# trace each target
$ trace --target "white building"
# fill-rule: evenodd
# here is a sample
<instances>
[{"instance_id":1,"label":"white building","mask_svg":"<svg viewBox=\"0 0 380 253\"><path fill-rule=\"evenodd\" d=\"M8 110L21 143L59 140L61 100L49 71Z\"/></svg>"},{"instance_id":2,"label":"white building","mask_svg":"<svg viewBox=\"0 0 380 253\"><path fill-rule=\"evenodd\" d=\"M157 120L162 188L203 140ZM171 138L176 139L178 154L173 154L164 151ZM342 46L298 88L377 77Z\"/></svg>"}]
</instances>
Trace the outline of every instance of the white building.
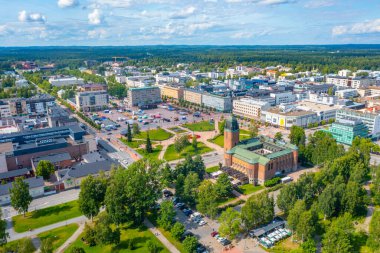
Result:
<instances>
[{"instance_id":1,"label":"white building","mask_svg":"<svg viewBox=\"0 0 380 253\"><path fill-rule=\"evenodd\" d=\"M154 80L153 76L132 76L130 77L126 77L126 85L129 87L134 87L138 88L148 86L154 83L155 80Z\"/></svg>"},{"instance_id":2,"label":"white building","mask_svg":"<svg viewBox=\"0 0 380 253\"><path fill-rule=\"evenodd\" d=\"M326 79L326 83L331 84L333 84L339 87L342 87L361 88L376 85L376 79L372 78L364 77L355 77L355 78L340 76L327 76Z\"/></svg>"},{"instance_id":3,"label":"white building","mask_svg":"<svg viewBox=\"0 0 380 253\"><path fill-rule=\"evenodd\" d=\"M29 187L29 193L33 199L34 198L39 197L44 195L44 181L41 176L36 178L29 178L24 180L24 182L28 183ZM11 182L6 184L4 184L0 185L0 205L5 205L10 203L10 192L9 190L13 187Z\"/></svg>"},{"instance_id":4,"label":"white building","mask_svg":"<svg viewBox=\"0 0 380 253\"><path fill-rule=\"evenodd\" d=\"M359 94L357 90L355 89L345 89L343 90L339 90L335 92L335 94L337 97L346 99L347 98L357 97Z\"/></svg>"},{"instance_id":5,"label":"white building","mask_svg":"<svg viewBox=\"0 0 380 253\"><path fill-rule=\"evenodd\" d=\"M0 104L0 118L7 118L12 116L12 113L11 112L9 103L1 101Z\"/></svg>"},{"instance_id":6,"label":"white building","mask_svg":"<svg viewBox=\"0 0 380 253\"><path fill-rule=\"evenodd\" d=\"M116 76L115 75L115 80L120 83L125 84L126 82L126 76L120 76L122 75L118 76L120 75Z\"/></svg>"},{"instance_id":7,"label":"white building","mask_svg":"<svg viewBox=\"0 0 380 253\"><path fill-rule=\"evenodd\" d=\"M341 109L336 111L336 119L337 121L347 119L361 120L368 128L370 133L372 134L376 134L380 132L380 115L378 114L371 113L367 112L362 112L353 110L345 109Z\"/></svg>"},{"instance_id":8,"label":"white building","mask_svg":"<svg viewBox=\"0 0 380 253\"><path fill-rule=\"evenodd\" d=\"M223 72L208 72L207 74L208 78L214 79L223 78L227 75Z\"/></svg>"},{"instance_id":9,"label":"white building","mask_svg":"<svg viewBox=\"0 0 380 253\"><path fill-rule=\"evenodd\" d=\"M262 101L257 100L257 99L244 98L242 99L233 101L233 112L234 114L248 118L260 118L261 116L261 112L266 109L270 108L270 104L268 102Z\"/></svg>"},{"instance_id":10,"label":"white building","mask_svg":"<svg viewBox=\"0 0 380 253\"><path fill-rule=\"evenodd\" d=\"M332 104L325 104L308 101L302 101L298 103L297 104L297 109L303 110L306 111L315 112L319 118L318 119L319 122L323 121L323 120L327 122L331 119L335 119L336 115L336 111L341 108L340 107Z\"/></svg>"},{"instance_id":11,"label":"white building","mask_svg":"<svg viewBox=\"0 0 380 253\"><path fill-rule=\"evenodd\" d=\"M309 101L311 102L318 103L322 104L331 105L337 104L336 103L338 99L337 96L332 96L325 94L310 93L309 96Z\"/></svg>"},{"instance_id":12,"label":"white building","mask_svg":"<svg viewBox=\"0 0 380 253\"><path fill-rule=\"evenodd\" d=\"M296 96L291 92L284 92L282 93L271 93L270 96L271 97L275 99L276 106L277 105L284 103L290 103L296 101Z\"/></svg>"},{"instance_id":13,"label":"white building","mask_svg":"<svg viewBox=\"0 0 380 253\"><path fill-rule=\"evenodd\" d=\"M80 85L84 84L84 80L82 78L72 77L58 77L57 76L49 78L49 83L53 86L60 87L65 86Z\"/></svg>"},{"instance_id":14,"label":"white building","mask_svg":"<svg viewBox=\"0 0 380 253\"><path fill-rule=\"evenodd\" d=\"M205 106L213 108L218 111L223 112L231 112L232 108L232 98L229 96L220 96L208 93L203 93L202 96L202 104Z\"/></svg>"},{"instance_id":15,"label":"white building","mask_svg":"<svg viewBox=\"0 0 380 253\"><path fill-rule=\"evenodd\" d=\"M109 97L107 91L89 91L85 92L78 92L76 95L75 99L76 103L76 107L78 110L89 111L100 110L103 108L108 106L109 101Z\"/></svg>"},{"instance_id":16,"label":"white building","mask_svg":"<svg viewBox=\"0 0 380 253\"><path fill-rule=\"evenodd\" d=\"M349 77L352 73L352 71L350 70L344 69L346 70L340 70L338 73L339 76L345 77Z\"/></svg>"}]
</instances>

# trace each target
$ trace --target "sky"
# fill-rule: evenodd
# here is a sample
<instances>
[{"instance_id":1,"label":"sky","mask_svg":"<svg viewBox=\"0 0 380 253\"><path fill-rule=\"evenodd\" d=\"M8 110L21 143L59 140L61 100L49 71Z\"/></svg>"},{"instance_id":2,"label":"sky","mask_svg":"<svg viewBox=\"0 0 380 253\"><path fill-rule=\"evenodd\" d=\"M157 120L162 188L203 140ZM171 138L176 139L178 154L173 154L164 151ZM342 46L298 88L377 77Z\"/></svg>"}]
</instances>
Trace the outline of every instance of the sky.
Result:
<instances>
[{"instance_id":1,"label":"sky","mask_svg":"<svg viewBox=\"0 0 380 253\"><path fill-rule=\"evenodd\" d=\"M380 44L380 0L188 0L11 0L0 0L0 46L75 46L172 45L297 45L312 44Z\"/></svg>"}]
</instances>

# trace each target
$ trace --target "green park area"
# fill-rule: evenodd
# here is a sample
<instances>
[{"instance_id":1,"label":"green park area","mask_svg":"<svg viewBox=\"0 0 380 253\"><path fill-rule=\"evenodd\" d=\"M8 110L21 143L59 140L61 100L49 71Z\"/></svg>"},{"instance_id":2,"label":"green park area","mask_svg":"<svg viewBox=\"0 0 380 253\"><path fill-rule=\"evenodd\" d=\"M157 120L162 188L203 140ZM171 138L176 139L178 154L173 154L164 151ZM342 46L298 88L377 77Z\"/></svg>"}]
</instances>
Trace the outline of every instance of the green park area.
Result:
<instances>
[{"instance_id":1,"label":"green park area","mask_svg":"<svg viewBox=\"0 0 380 253\"><path fill-rule=\"evenodd\" d=\"M163 129L160 128L158 129L149 130L149 136L152 141L161 141L169 139L174 136L173 135L173 134L168 132ZM147 137L147 131L143 131L138 134L134 135L133 138L138 139L144 139L144 141Z\"/></svg>"},{"instance_id":2,"label":"green park area","mask_svg":"<svg viewBox=\"0 0 380 253\"><path fill-rule=\"evenodd\" d=\"M207 168L206 169L207 174L208 173L212 173L218 171L219 170L219 166L215 166Z\"/></svg>"},{"instance_id":3,"label":"green park area","mask_svg":"<svg viewBox=\"0 0 380 253\"><path fill-rule=\"evenodd\" d=\"M209 124L211 123L208 121L200 121L202 122L192 123L187 123L182 126L186 128L187 128L192 131L196 131L200 132L207 131L211 131L215 130L215 128L214 123Z\"/></svg>"},{"instance_id":4,"label":"green park area","mask_svg":"<svg viewBox=\"0 0 380 253\"><path fill-rule=\"evenodd\" d=\"M76 241L71 244L69 248L64 252L69 253L73 247L77 247L84 248L85 252L98 253L124 252L131 252L148 253L150 252L147 246L147 242L151 241L157 245L159 250L155 252L170 253L162 244L146 227L142 226L138 228L132 228L123 226L121 229L120 243L117 245L99 245L91 247L84 243L81 239L83 235L80 235Z\"/></svg>"},{"instance_id":5,"label":"green park area","mask_svg":"<svg viewBox=\"0 0 380 253\"><path fill-rule=\"evenodd\" d=\"M59 248L65 242L71 237L78 228L78 224L74 223L75 224L70 224L66 226L59 227L39 234L37 235L40 239L42 241L49 238L53 241L52 242L53 251Z\"/></svg>"},{"instance_id":6,"label":"green park area","mask_svg":"<svg viewBox=\"0 0 380 253\"><path fill-rule=\"evenodd\" d=\"M25 217L23 214L12 217L12 221L16 232L19 233L25 232L31 229L35 229L66 220L77 217L82 215L79 209L77 201L69 202L54 206L34 211L26 213Z\"/></svg>"},{"instance_id":7,"label":"green park area","mask_svg":"<svg viewBox=\"0 0 380 253\"><path fill-rule=\"evenodd\" d=\"M182 152L178 153L175 149L174 144L169 145L164 155L164 159L167 161L171 161L176 160L183 158L184 158L188 155L192 156L197 155L198 155L210 152L214 149L210 148L203 143L202 142L198 142L198 146L197 150L193 150L195 149L190 145L189 145L182 150Z\"/></svg>"},{"instance_id":8,"label":"green park area","mask_svg":"<svg viewBox=\"0 0 380 253\"><path fill-rule=\"evenodd\" d=\"M252 184L244 184L246 185L242 185L238 187L239 192L245 195L248 195L258 191L262 189L265 189L263 188L265 187L260 185L256 186Z\"/></svg>"},{"instance_id":9,"label":"green park area","mask_svg":"<svg viewBox=\"0 0 380 253\"><path fill-rule=\"evenodd\" d=\"M148 154L145 148L142 148L136 149L136 153L137 152L145 158L150 159L158 159L158 157L162 150L163 146L161 145L157 145L153 147L153 152Z\"/></svg>"},{"instance_id":10,"label":"green park area","mask_svg":"<svg viewBox=\"0 0 380 253\"><path fill-rule=\"evenodd\" d=\"M221 147L224 147L224 135L217 135L215 138L207 140ZM240 137L240 140L250 139L249 134L244 133L240 132L239 139ZM245 129L244 131L246 131Z\"/></svg>"},{"instance_id":11,"label":"green park area","mask_svg":"<svg viewBox=\"0 0 380 253\"><path fill-rule=\"evenodd\" d=\"M179 127L173 127L168 129L178 134L183 133L184 133L187 131Z\"/></svg>"},{"instance_id":12,"label":"green park area","mask_svg":"<svg viewBox=\"0 0 380 253\"><path fill-rule=\"evenodd\" d=\"M128 142L126 138L122 137L121 139L120 137L120 141L124 143L126 145L133 149L136 149L140 147L140 145L144 144L145 142L145 140L133 140L130 142Z\"/></svg>"}]
</instances>

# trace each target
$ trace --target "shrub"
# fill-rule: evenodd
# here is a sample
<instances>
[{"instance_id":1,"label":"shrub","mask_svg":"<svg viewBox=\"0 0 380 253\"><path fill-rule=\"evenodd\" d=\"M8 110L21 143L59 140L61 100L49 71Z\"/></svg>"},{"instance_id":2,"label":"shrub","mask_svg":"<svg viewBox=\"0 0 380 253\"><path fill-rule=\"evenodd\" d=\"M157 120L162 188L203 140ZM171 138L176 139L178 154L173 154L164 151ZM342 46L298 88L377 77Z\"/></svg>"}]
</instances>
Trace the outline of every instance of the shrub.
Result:
<instances>
[{"instance_id":1,"label":"shrub","mask_svg":"<svg viewBox=\"0 0 380 253\"><path fill-rule=\"evenodd\" d=\"M267 187L271 187L276 185L280 182L281 178L279 177L275 177L271 179L264 182L264 186Z\"/></svg>"}]
</instances>

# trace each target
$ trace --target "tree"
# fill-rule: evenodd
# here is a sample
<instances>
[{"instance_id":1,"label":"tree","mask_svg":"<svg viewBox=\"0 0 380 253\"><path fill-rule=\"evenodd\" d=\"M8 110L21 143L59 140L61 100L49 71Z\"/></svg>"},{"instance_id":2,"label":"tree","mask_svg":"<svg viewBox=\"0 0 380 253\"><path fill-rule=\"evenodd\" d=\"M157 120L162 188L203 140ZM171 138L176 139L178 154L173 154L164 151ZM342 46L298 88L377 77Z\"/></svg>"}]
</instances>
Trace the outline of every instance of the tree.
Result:
<instances>
[{"instance_id":1,"label":"tree","mask_svg":"<svg viewBox=\"0 0 380 253\"><path fill-rule=\"evenodd\" d=\"M164 167L161 169L160 174L161 184L166 187L173 183L174 178L172 169L170 165L171 164L166 163Z\"/></svg>"},{"instance_id":2,"label":"tree","mask_svg":"<svg viewBox=\"0 0 380 253\"><path fill-rule=\"evenodd\" d=\"M329 87L327 93L329 96L332 96L334 92L334 87Z\"/></svg>"},{"instance_id":3,"label":"tree","mask_svg":"<svg viewBox=\"0 0 380 253\"><path fill-rule=\"evenodd\" d=\"M26 237L28 238L24 238L20 240L19 240L16 253L17 252L20 253L32 253L36 250L31 239L32 238Z\"/></svg>"},{"instance_id":4,"label":"tree","mask_svg":"<svg viewBox=\"0 0 380 253\"><path fill-rule=\"evenodd\" d=\"M166 230L170 230L176 215L176 211L175 213L173 202L171 201L166 200L161 203L161 207L158 219L157 218L157 223L158 225Z\"/></svg>"},{"instance_id":5,"label":"tree","mask_svg":"<svg viewBox=\"0 0 380 253\"><path fill-rule=\"evenodd\" d=\"M7 243L7 238L9 238L9 234L6 231L7 225L6 221L2 219L2 211L0 208L0 245L3 245Z\"/></svg>"},{"instance_id":6,"label":"tree","mask_svg":"<svg viewBox=\"0 0 380 253\"><path fill-rule=\"evenodd\" d=\"M195 152L196 151L198 150L198 145L197 136L195 135L193 135L192 140L192 146Z\"/></svg>"},{"instance_id":7,"label":"tree","mask_svg":"<svg viewBox=\"0 0 380 253\"><path fill-rule=\"evenodd\" d=\"M297 237L301 239L302 242L313 237L315 233L316 229L315 230L316 226L318 219L318 218L316 214L313 210L309 210L304 212L300 215L296 230Z\"/></svg>"},{"instance_id":8,"label":"tree","mask_svg":"<svg viewBox=\"0 0 380 253\"><path fill-rule=\"evenodd\" d=\"M183 151L183 149L187 147L190 143L188 139L188 136L187 135L184 135L177 137L174 142L174 147L176 151L177 152L179 153Z\"/></svg>"},{"instance_id":9,"label":"tree","mask_svg":"<svg viewBox=\"0 0 380 253\"><path fill-rule=\"evenodd\" d=\"M74 246L70 251L70 253L85 253L85 250L83 248Z\"/></svg>"},{"instance_id":10,"label":"tree","mask_svg":"<svg viewBox=\"0 0 380 253\"><path fill-rule=\"evenodd\" d=\"M11 201L11 206L20 213L22 212L25 218L25 215L31 202L32 202L32 197L29 192L29 185L26 181L25 183L22 178L18 177L12 184L12 188L10 190L9 188Z\"/></svg>"},{"instance_id":11,"label":"tree","mask_svg":"<svg viewBox=\"0 0 380 253\"><path fill-rule=\"evenodd\" d=\"M140 132L140 128L138 124L137 123L133 123L132 126L133 135L138 135Z\"/></svg>"},{"instance_id":12,"label":"tree","mask_svg":"<svg viewBox=\"0 0 380 253\"><path fill-rule=\"evenodd\" d=\"M192 172L186 176L184 183L183 197L184 201L190 205L194 205L196 200L197 194L197 188L198 188L200 184L200 180L198 174L194 172Z\"/></svg>"},{"instance_id":13,"label":"tree","mask_svg":"<svg viewBox=\"0 0 380 253\"><path fill-rule=\"evenodd\" d=\"M316 253L317 249L315 241L312 239L308 239L308 240L304 242L301 244L301 248L303 252L304 253Z\"/></svg>"},{"instance_id":14,"label":"tree","mask_svg":"<svg viewBox=\"0 0 380 253\"><path fill-rule=\"evenodd\" d=\"M250 197L242 208L241 214L242 220L242 224L244 225L244 229L247 231L260 225L268 223L272 221L274 217L274 201L273 197L270 197L267 192L263 192L256 195Z\"/></svg>"},{"instance_id":15,"label":"tree","mask_svg":"<svg viewBox=\"0 0 380 253\"><path fill-rule=\"evenodd\" d=\"M185 227L182 223L178 222L175 222L170 231L172 236L174 236L172 237L179 241L180 240L182 236L185 231Z\"/></svg>"},{"instance_id":16,"label":"tree","mask_svg":"<svg viewBox=\"0 0 380 253\"><path fill-rule=\"evenodd\" d=\"M146 243L146 245L148 249L149 253L158 253L160 250L158 246L154 241L150 240L149 239Z\"/></svg>"},{"instance_id":17,"label":"tree","mask_svg":"<svg viewBox=\"0 0 380 253\"><path fill-rule=\"evenodd\" d=\"M44 180L49 180L51 174L54 173L55 169L54 165L49 161L45 160L40 160L36 168L36 173L38 176L42 176Z\"/></svg>"},{"instance_id":18,"label":"tree","mask_svg":"<svg viewBox=\"0 0 380 253\"><path fill-rule=\"evenodd\" d=\"M113 230L111 227L111 221L106 213L101 214L103 215L99 215L98 219L95 224L94 228L95 234L95 238L96 244L101 245L106 245L115 244L115 245L119 244L120 240L120 230L121 229L117 228Z\"/></svg>"},{"instance_id":19,"label":"tree","mask_svg":"<svg viewBox=\"0 0 380 253\"><path fill-rule=\"evenodd\" d=\"M282 189L281 189L276 202L280 210L281 210L286 214L288 214L295 204L298 198L298 194L296 184L293 183L285 185Z\"/></svg>"},{"instance_id":20,"label":"tree","mask_svg":"<svg viewBox=\"0 0 380 253\"><path fill-rule=\"evenodd\" d=\"M324 219L332 217L335 214L336 210L337 201L333 185L328 185L318 198L318 202L319 208L324 215Z\"/></svg>"},{"instance_id":21,"label":"tree","mask_svg":"<svg viewBox=\"0 0 380 253\"><path fill-rule=\"evenodd\" d=\"M218 219L220 223L219 232L221 236L225 236L229 239L232 240L239 234L241 226L241 218L240 213L235 210L231 207L228 207L224 212L223 211Z\"/></svg>"},{"instance_id":22,"label":"tree","mask_svg":"<svg viewBox=\"0 0 380 253\"><path fill-rule=\"evenodd\" d=\"M303 145L304 147L305 145L306 137L304 129L301 127L293 125L290 130L289 138L291 143L297 146Z\"/></svg>"},{"instance_id":23,"label":"tree","mask_svg":"<svg viewBox=\"0 0 380 253\"><path fill-rule=\"evenodd\" d=\"M91 175L81 181L80 192L78 202L80 211L88 218L91 219L98 214L101 206L103 205L106 191L107 189L107 180L104 175L96 178Z\"/></svg>"},{"instance_id":24,"label":"tree","mask_svg":"<svg viewBox=\"0 0 380 253\"><path fill-rule=\"evenodd\" d=\"M365 213L366 210L364 197L366 196L366 192L360 184L356 182L349 181L346 187L342 200L343 211L349 213L354 216L360 215L361 213Z\"/></svg>"},{"instance_id":25,"label":"tree","mask_svg":"<svg viewBox=\"0 0 380 253\"><path fill-rule=\"evenodd\" d=\"M218 177L218 178L216 182L215 187L217 193L220 198L226 198L232 193L233 189L232 183L231 182L228 176L228 174L224 173Z\"/></svg>"},{"instance_id":26,"label":"tree","mask_svg":"<svg viewBox=\"0 0 380 253\"><path fill-rule=\"evenodd\" d=\"M226 120L224 119L218 122L218 127L219 133L220 135L224 135L224 132Z\"/></svg>"},{"instance_id":27,"label":"tree","mask_svg":"<svg viewBox=\"0 0 380 253\"><path fill-rule=\"evenodd\" d=\"M302 213L306 211L306 206L305 201L301 200L297 200L295 204L293 209L290 210L287 219L289 227L292 231L296 231L297 230L297 226L299 222L299 219Z\"/></svg>"},{"instance_id":28,"label":"tree","mask_svg":"<svg viewBox=\"0 0 380 253\"><path fill-rule=\"evenodd\" d=\"M190 253L195 253L198 245L198 241L196 237L192 236L187 236L184 240L182 244L183 244L183 249L184 247L185 252Z\"/></svg>"},{"instance_id":29,"label":"tree","mask_svg":"<svg viewBox=\"0 0 380 253\"><path fill-rule=\"evenodd\" d=\"M331 224L327 229L326 233L324 235L322 242L323 246L322 250L326 253L337 253L335 252L344 253L348 253L353 252L353 239L354 227L352 223L352 218L348 213L343 216L339 217L334 221Z\"/></svg>"},{"instance_id":30,"label":"tree","mask_svg":"<svg viewBox=\"0 0 380 253\"><path fill-rule=\"evenodd\" d=\"M43 253L52 253L53 251L53 249L52 238L47 238L41 241L40 252Z\"/></svg>"},{"instance_id":31,"label":"tree","mask_svg":"<svg viewBox=\"0 0 380 253\"><path fill-rule=\"evenodd\" d=\"M118 168L111 176L108 185L105 198L106 210L114 224L118 225L125 222L132 222L133 224L138 225L142 223L148 210L154 205L161 194L159 173L162 163L157 161L142 159L132 164L126 169Z\"/></svg>"},{"instance_id":32,"label":"tree","mask_svg":"<svg viewBox=\"0 0 380 253\"><path fill-rule=\"evenodd\" d=\"M127 136L126 134L127 140L128 142L132 142L132 133L131 128L129 122L127 125Z\"/></svg>"},{"instance_id":33,"label":"tree","mask_svg":"<svg viewBox=\"0 0 380 253\"><path fill-rule=\"evenodd\" d=\"M86 222L85 225L83 232L83 236L82 237L84 242L91 247L96 245L96 232L94 228Z\"/></svg>"},{"instance_id":34,"label":"tree","mask_svg":"<svg viewBox=\"0 0 380 253\"><path fill-rule=\"evenodd\" d=\"M380 249L380 211L375 211L372 217L369 228L369 236L367 242L368 247L369 247L374 250L379 249Z\"/></svg>"},{"instance_id":35,"label":"tree","mask_svg":"<svg viewBox=\"0 0 380 253\"><path fill-rule=\"evenodd\" d=\"M148 153L152 153L153 151L152 145L151 142L149 135L149 132L147 132L146 145L146 152Z\"/></svg>"},{"instance_id":36,"label":"tree","mask_svg":"<svg viewBox=\"0 0 380 253\"><path fill-rule=\"evenodd\" d=\"M251 124L249 128L249 132L250 138L253 138L258 136L259 130L256 124Z\"/></svg>"},{"instance_id":37,"label":"tree","mask_svg":"<svg viewBox=\"0 0 380 253\"><path fill-rule=\"evenodd\" d=\"M218 197L214 186L212 182L207 180L208 181L204 180L201 184L198 189L197 209L202 213L212 218L214 218L217 214L217 209L218 205L217 201Z\"/></svg>"},{"instance_id":38,"label":"tree","mask_svg":"<svg viewBox=\"0 0 380 253\"><path fill-rule=\"evenodd\" d=\"M175 182L175 195L178 196L183 196L184 192L184 182L186 177L182 174L179 174L177 177L176 181Z\"/></svg>"},{"instance_id":39,"label":"tree","mask_svg":"<svg viewBox=\"0 0 380 253\"><path fill-rule=\"evenodd\" d=\"M278 140L282 140L283 138L283 134L281 132L277 132L274 137L274 139Z\"/></svg>"}]
</instances>

